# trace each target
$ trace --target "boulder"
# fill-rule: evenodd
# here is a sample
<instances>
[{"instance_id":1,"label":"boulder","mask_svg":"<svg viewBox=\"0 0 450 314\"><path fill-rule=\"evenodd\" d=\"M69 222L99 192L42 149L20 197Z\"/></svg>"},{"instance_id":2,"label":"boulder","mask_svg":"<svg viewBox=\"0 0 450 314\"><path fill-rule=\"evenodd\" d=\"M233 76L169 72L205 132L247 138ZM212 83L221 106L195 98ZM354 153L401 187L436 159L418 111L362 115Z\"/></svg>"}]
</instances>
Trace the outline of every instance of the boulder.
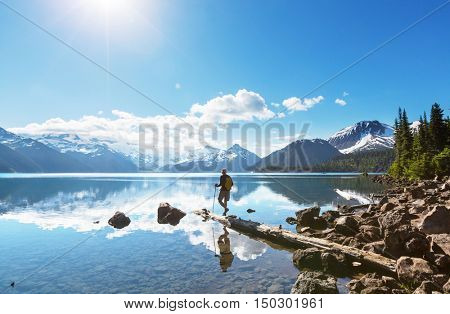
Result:
<instances>
[{"instance_id":1,"label":"boulder","mask_svg":"<svg viewBox=\"0 0 450 314\"><path fill-rule=\"evenodd\" d=\"M351 271L351 265L344 254L337 252L326 252L321 254L322 267L325 272L341 277L348 275Z\"/></svg>"},{"instance_id":2,"label":"boulder","mask_svg":"<svg viewBox=\"0 0 450 314\"><path fill-rule=\"evenodd\" d=\"M369 242L373 242L378 241L382 239L381 235L381 231L380 228L370 225L363 225L359 227L361 237L366 243ZM358 237L358 236L359 235L355 236Z\"/></svg>"},{"instance_id":3,"label":"boulder","mask_svg":"<svg viewBox=\"0 0 450 314\"><path fill-rule=\"evenodd\" d=\"M424 216L422 220L419 225L419 229L423 232L429 234L438 234L445 233L450 234L450 210L446 206L440 205L436 205L434 209Z\"/></svg>"},{"instance_id":4,"label":"boulder","mask_svg":"<svg viewBox=\"0 0 450 314\"><path fill-rule=\"evenodd\" d=\"M332 210L330 210L323 213L321 217L325 219L327 222L331 223L335 221L336 219L340 217L340 213L338 211Z\"/></svg>"},{"instance_id":5,"label":"boulder","mask_svg":"<svg viewBox=\"0 0 450 314\"><path fill-rule=\"evenodd\" d=\"M368 243L363 246L362 250L379 254L382 254L384 251L384 241L378 241L374 242Z\"/></svg>"},{"instance_id":6,"label":"boulder","mask_svg":"<svg viewBox=\"0 0 450 314\"><path fill-rule=\"evenodd\" d=\"M405 188L404 192L408 195L408 199L413 200L418 199L424 197L424 192L423 188L417 187L413 188Z\"/></svg>"},{"instance_id":7,"label":"boulder","mask_svg":"<svg viewBox=\"0 0 450 314\"><path fill-rule=\"evenodd\" d=\"M316 270L321 269L322 267L321 255L322 253L319 249L315 248L308 248L303 250L299 249L294 252L293 257L293 263L300 269L306 268Z\"/></svg>"},{"instance_id":8,"label":"boulder","mask_svg":"<svg viewBox=\"0 0 450 314\"><path fill-rule=\"evenodd\" d=\"M350 293L355 294L353 293L370 294L385 294L390 293L393 288L397 289L401 289L400 285L396 282L394 278L381 276L377 274L373 273L368 273L359 279L355 279L350 281L347 285L349 289Z\"/></svg>"},{"instance_id":9,"label":"boulder","mask_svg":"<svg viewBox=\"0 0 450 314\"><path fill-rule=\"evenodd\" d=\"M186 217L186 213L178 209L171 206L170 204L166 203L160 203L159 207L158 208L158 213L157 220L159 224L169 224L173 226L176 226L185 215Z\"/></svg>"},{"instance_id":10,"label":"boulder","mask_svg":"<svg viewBox=\"0 0 450 314\"><path fill-rule=\"evenodd\" d=\"M320 207L316 206L308 208L307 208L296 212L297 221L303 226L310 226L311 223L313 223L315 217L319 217L320 211Z\"/></svg>"},{"instance_id":11,"label":"boulder","mask_svg":"<svg viewBox=\"0 0 450 314\"><path fill-rule=\"evenodd\" d=\"M445 285L443 287L443 292L447 294L450 294L450 278Z\"/></svg>"},{"instance_id":12,"label":"boulder","mask_svg":"<svg viewBox=\"0 0 450 314\"><path fill-rule=\"evenodd\" d=\"M431 245L432 249L435 253L439 253L449 255L450 257L450 234L434 234L428 237L431 239Z\"/></svg>"},{"instance_id":13,"label":"boulder","mask_svg":"<svg viewBox=\"0 0 450 314\"><path fill-rule=\"evenodd\" d=\"M397 206L393 203L388 202L388 203L383 204L380 209L381 212L386 212L391 210L395 208Z\"/></svg>"},{"instance_id":14,"label":"boulder","mask_svg":"<svg viewBox=\"0 0 450 314\"><path fill-rule=\"evenodd\" d=\"M291 294L337 294L338 292L337 285L337 281L335 277L318 272L301 272L298 277L297 280L291 290Z\"/></svg>"},{"instance_id":15,"label":"boulder","mask_svg":"<svg viewBox=\"0 0 450 314\"><path fill-rule=\"evenodd\" d=\"M410 239L413 232L413 228L408 225L401 225L396 229L392 229L385 232L384 239L384 246L386 253L392 256L397 257L403 255L407 255L406 247L405 246L406 242Z\"/></svg>"},{"instance_id":16,"label":"boulder","mask_svg":"<svg viewBox=\"0 0 450 314\"><path fill-rule=\"evenodd\" d=\"M415 289L413 293L414 294L431 294L435 291L441 292L442 290L434 283L430 281L423 281L420 285L420 286Z\"/></svg>"},{"instance_id":17,"label":"boulder","mask_svg":"<svg viewBox=\"0 0 450 314\"><path fill-rule=\"evenodd\" d=\"M403 256L397 260L396 270L399 280L408 286L412 288L417 288L422 282L427 280L431 281L432 277L435 272L432 266L425 259Z\"/></svg>"},{"instance_id":18,"label":"boulder","mask_svg":"<svg viewBox=\"0 0 450 314\"><path fill-rule=\"evenodd\" d=\"M311 223L310 222L310 227L313 229L319 230L323 230L327 229L328 225L327 221L322 217L313 217L313 219Z\"/></svg>"},{"instance_id":19,"label":"boulder","mask_svg":"<svg viewBox=\"0 0 450 314\"><path fill-rule=\"evenodd\" d=\"M130 218L126 216L123 212L118 211L108 220L108 224L111 226L112 226L117 229L121 229L127 227L130 223L131 222Z\"/></svg>"},{"instance_id":20,"label":"boulder","mask_svg":"<svg viewBox=\"0 0 450 314\"><path fill-rule=\"evenodd\" d=\"M413 232L411 236L407 241L405 244L405 249L409 256L417 257L421 257L425 255L429 250L430 252L430 243L425 235L418 232Z\"/></svg>"},{"instance_id":21,"label":"boulder","mask_svg":"<svg viewBox=\"0 0 450 314\"><path fill-rule=\"evenodd\" d=\"M378 204L380 206L381 206L388 202L389 200L387 196L385 196L381 198Z\"/></svg>"},{"instance_id":22,"label":"boulder","mask_svg":"<svg viewBox=\"0 0 450 314\"><path fill-rule=\"evenodd\" d=\"M335 227L335 231L341 234L348 236L352 236L356 234L359 230L358 225L358 221L354 218L350 216L346 216L342 217L339 217L336 221Z\"/></svg>"},{"instance_id":23,"label":"boulder","mask_svg":"<svg viewBox=\"0 0 450 314\"><path fill-rule=\"evenodd\" d=\"M380 225L383 232L390 231L396 230L399 226L403 225L411 223L410 222L410 214L406 211L407 210L402 208L402 209L393 210L382 216L378 219Z\"/></svg>"}]
</instances>

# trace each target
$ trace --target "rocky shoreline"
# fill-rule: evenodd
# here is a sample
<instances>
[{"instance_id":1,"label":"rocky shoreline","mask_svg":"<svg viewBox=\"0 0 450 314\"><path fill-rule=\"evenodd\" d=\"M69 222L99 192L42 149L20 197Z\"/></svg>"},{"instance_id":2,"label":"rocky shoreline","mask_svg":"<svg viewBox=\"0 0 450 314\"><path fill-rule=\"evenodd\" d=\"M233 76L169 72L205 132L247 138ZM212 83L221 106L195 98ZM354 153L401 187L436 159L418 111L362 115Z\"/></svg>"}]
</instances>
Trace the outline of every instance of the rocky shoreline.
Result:
<instances>
[{"instance_id":1,"label":"rocky shoreline","mask_svg":"<svg viewBox=\"0 0 450 314\"><path fill-rule=\"evenodd\" d=\"M372 181L388 185L383 194L373 196L373 204L353 206L338 206L338 211L328 211L320 215L320 207L307 208L296 212L296 217L289 217L285 220L291 224L297 224L297 232L313 237L322 238L337 243L380 254L396 261L395 274L383 274L370 269L364 269L357 263L352 262L341 253L311 248L296 251L293 255L293 262L301 271L291 293L338 293L337 284L337 277L348 277L355 278L346 285L350 293L390 293L394 294L407 293L450 293L450 179L446 177L441 179L416 181L396 180L388 176L373 176Z\"/></svg>"}]
</instances>

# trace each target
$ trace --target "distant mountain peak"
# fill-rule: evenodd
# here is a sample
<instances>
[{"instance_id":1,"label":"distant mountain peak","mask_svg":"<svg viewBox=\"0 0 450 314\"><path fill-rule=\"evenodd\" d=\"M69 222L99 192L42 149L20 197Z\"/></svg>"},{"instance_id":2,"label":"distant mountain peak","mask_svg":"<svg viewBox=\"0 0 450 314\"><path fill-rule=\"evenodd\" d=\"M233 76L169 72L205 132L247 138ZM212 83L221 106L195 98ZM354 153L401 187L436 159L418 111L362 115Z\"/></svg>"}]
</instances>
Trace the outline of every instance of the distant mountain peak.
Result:
<instances>
[{"instance_id":1,"label":"distant mountain peak","mask_svg":"<svg viewBox=\"0 0 450 314\"><path fill-rule=\"evenodd\" d=\"M353 125L343 128L331 136L328 140L329 143L338 149L343 153L350 153L358 151L364 151L371 150L392 148L394 144L394 131L392 127L386 124L384 124L376 120L368 121L367 120L358 122Z\"/></svg>"}]
</instances>

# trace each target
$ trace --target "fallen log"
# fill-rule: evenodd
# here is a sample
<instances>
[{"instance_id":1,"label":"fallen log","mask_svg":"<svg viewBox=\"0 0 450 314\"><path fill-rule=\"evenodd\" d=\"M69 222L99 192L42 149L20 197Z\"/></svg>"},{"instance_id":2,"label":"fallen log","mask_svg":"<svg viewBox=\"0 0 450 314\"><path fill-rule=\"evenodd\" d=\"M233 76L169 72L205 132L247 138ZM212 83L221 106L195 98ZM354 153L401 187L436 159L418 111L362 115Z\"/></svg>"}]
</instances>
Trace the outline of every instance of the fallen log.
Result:
<instances>
[{"instance_id":1,"label":"fallen log","mask_svg":"<svg viewBox=\"0 0 450 314\"><path fill-rule=\"evenodd\" d=\"M194 213L202 217L206 220L211 219L239 232L252 236L254 236L292 247L297 248L315 247L321 249L329 251L337 251L343 253L352 261L358 262L365 266L381 270L392 275L396 275L395 269L396 261L375 253L365 251L352 247L346 246L323 239L315 238L298 234L281 228L267 225L256 222L241 219L234 216L220 216L212 213L205 209L193 211Z\"/></svg>"}]
</instances>

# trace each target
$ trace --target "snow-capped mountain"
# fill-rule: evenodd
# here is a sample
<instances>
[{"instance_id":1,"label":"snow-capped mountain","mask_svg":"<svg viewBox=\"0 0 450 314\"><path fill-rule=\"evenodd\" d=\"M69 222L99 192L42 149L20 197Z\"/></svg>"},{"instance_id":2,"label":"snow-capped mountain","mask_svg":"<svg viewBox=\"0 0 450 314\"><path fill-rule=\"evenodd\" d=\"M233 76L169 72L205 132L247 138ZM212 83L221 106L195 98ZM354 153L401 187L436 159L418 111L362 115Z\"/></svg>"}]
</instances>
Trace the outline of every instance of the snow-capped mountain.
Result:
<instances>
[{"instance_id":1,"label":"snow-capped mountain","mask_svg":"<svg viewBox=\"0 0 450 314\"><path fill-rule=\"evenodd\" d=\"M238 172L242 172L247 171L260 160L260 157L237 144L225 150L223 150L210 146L206 146L203 148L195 150L187 154L185 158L174 164L169 164L164 166L159 170L163 171L178 172L182 171L201 172L219 171L223 168L227 168L229 171Z\"/></svg>"},{"instance_id":2,"label":"snow-capped mountain","mask_svg":"<svg viewBox=\"0 0 450 314\"><path fill-rule=\"evenodd\" d=\"M134 172L137 170L137 166L133 163L131 159L122 153L110 148L106 143L102 142L95 138L89 139L84 139L75 134L46 134L35 139L53 149L54 149L77 160L82 163L88 165L95 172Z\"/></svg>"},{"instance_id":3,"label":"snow-capped mountain","mask_svg":"<svg viewBox=\"0 0 450 314\"><path fill-rule=\"evenodd\" d=\"M359 122L354 125L345 128L332 135L327 141L342 153L346 154L354 152L381 149L393 148L394 144L394 129L389 125L381 123L375 120L373 121L363 121Z\"/></svg>"},{"instance_id":4,"label":"snow-capped mountain","mask_svg":"<svg viewBox=\"0 0 450 314\"><path fill-rule=\"evenodd\" d=\"M20 164L9 168L9 171L14 172L84 172L93 171L89 167L73 158L62 153L36 140L17 135L0 128L0 143L13 151L15 155L15 159L20 158L21 162ZM12 155L10 150L8 156ZM2 152L6 153L5 148Z\"/></svg>"},{"instance_id":5,"label":"snow-capped mountain","mask_svg":"<svg viewBox=\"0 0 450 314\"><path fill-rule=\"evenodd\" d=\"M337 156L341 155L341 153L327 141L322 139L304 139L293 142L281 149L270 154L257 163L255 167L260 170L271 171L277 171L281 170L286 171L290 170L295 171L307 171L311 169L311 166L327 161Z\"/></svg>"}]
</instances>

